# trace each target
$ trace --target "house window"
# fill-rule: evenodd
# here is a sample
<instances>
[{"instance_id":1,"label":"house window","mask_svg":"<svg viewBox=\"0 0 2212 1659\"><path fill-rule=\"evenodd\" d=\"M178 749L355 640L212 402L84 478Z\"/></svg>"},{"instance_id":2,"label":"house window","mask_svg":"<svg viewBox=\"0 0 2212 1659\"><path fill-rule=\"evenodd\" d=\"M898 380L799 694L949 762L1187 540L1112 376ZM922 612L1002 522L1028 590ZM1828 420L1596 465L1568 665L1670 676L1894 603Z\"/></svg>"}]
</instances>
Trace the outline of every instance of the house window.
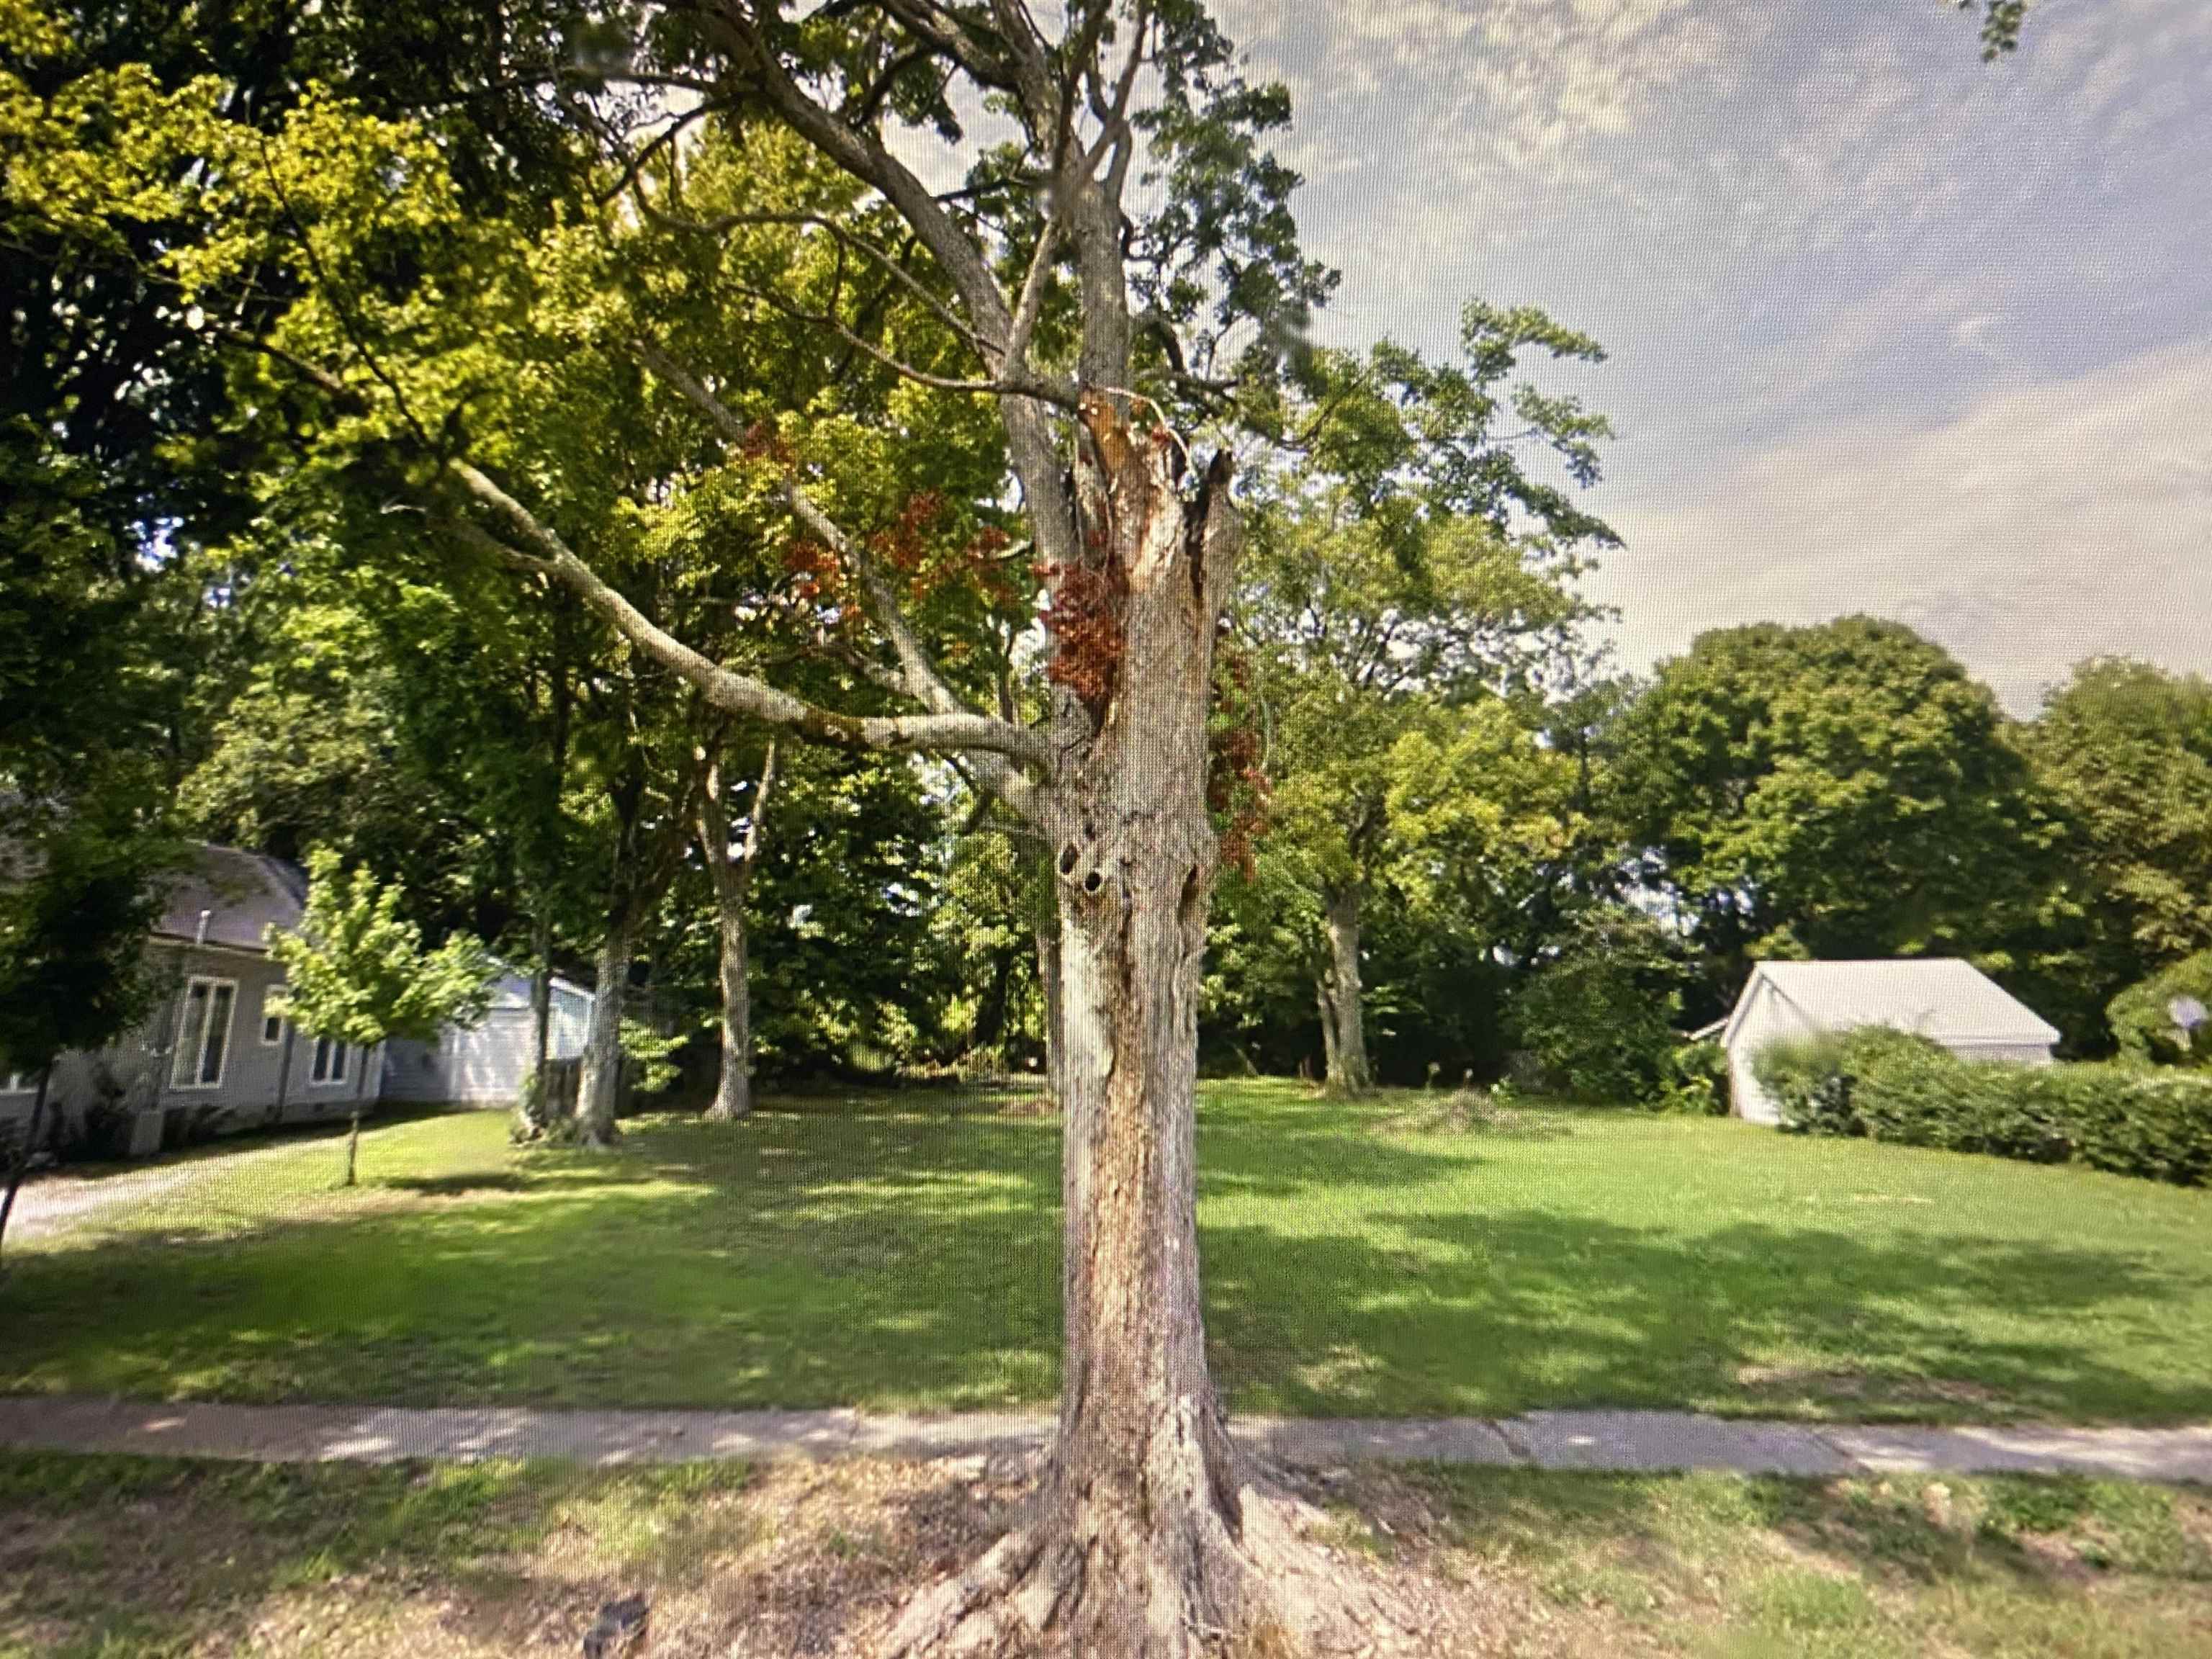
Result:
<instances>
[{"instance_id":1,"label":"house window","mask_svg":"<svg viewBox=\"0 0 2212 1659\"><path fill-rule=\"evenodd\" d=\"M263 1047L275 1047L279 1045L283 1038L284 1018L279 1009L272 1006L277 996L277 988L270 988L263 992L260 1042Z\"/></svg>"},{"instance_id":2,"label":"house window","mask_svg":"<svg viewBox=\"0 0 2212 1659\"><path fill-rule=\"evenodd\" d=\"M311 1079L315 1084L340 1084L345 1080L349 1049L346 1043L323 1037L316 1040L312 1063Z\"/></svg>"},{"instance_id":3,"label":"house window","mask_svg":"<svg viewBox=\"0 0 2212 1659\"><path fill-rule=\"evenodd\" d=\"M171 1086L180 1089L213 1088L220 1086L224 1074L237 992L236 982L195 976L188 981L183 996L172 1066Z\"/></svg>"}]
</instances>

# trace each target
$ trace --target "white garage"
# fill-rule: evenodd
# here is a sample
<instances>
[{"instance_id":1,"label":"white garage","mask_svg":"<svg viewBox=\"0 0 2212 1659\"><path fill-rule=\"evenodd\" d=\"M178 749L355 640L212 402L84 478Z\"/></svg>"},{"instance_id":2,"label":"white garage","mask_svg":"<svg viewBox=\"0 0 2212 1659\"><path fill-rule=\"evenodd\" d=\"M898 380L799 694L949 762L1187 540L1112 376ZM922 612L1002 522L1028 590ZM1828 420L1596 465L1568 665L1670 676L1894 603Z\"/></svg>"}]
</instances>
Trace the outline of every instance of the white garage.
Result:
<instances>
[{"instance_id":1,"label":"white garage","mask_svg":"<svg viewBox=\"0 0 2212 1659\"><path fill-rule=\"evenodd\" d=\"M447 1027L435 1044L397 1041L388 1044L383 1085L385 1100L508 1105L516 1100L534 1051L530 979L510 970L495 981L491 1004L483 1019L470 1028ZM593 994L556 975L553 981L548 1052L553 1059L573 1059L583 1052L590 1020Z\"/></svg>"},{"instance_id":2,"label":"white garage","mask_svg":"<svg viewBox=\"0 0 2212 1659\"><path fill-rule=\"evenodd\" d=\"M1925 1036L1966 1059L2048 1065L2061 1033L1971 964L1958 958L1903 958L1845 962L1778 961L1759 963L1717 1035L1727 1054L1734 1112L1752 1122L1778 1123L1780 1112L1753 1074L1753 1060L1762 1048L1775 1042L1879 1024Z\"/></svg>"}]
</instances>

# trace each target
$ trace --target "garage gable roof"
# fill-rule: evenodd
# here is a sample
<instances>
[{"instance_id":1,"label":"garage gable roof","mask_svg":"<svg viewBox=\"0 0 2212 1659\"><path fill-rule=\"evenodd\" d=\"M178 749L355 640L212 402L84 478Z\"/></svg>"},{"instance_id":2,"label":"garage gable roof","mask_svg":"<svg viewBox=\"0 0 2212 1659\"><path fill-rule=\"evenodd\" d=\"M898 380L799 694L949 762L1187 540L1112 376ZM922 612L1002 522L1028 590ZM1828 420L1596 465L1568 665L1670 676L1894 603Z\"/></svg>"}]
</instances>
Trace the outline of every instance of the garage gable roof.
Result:
<instances>
[{"instance_id":1,"label":"garage gable roof","mask_svg":"<svg viewBox=\"0 0 2212 1659\"><path fill-rule=\"evenodd\" d=\"M1765 984L1817 1030L1844 1030L1868 1025L1885 1025L1950 1044L2051 1044L2059 1041L2060 1032L1963 958L1932 957L1830 962L1778 961L1757 964L1723 1031L1723 1043L1732 1042L1758 988Z\"/></svg>"}]
</instances>

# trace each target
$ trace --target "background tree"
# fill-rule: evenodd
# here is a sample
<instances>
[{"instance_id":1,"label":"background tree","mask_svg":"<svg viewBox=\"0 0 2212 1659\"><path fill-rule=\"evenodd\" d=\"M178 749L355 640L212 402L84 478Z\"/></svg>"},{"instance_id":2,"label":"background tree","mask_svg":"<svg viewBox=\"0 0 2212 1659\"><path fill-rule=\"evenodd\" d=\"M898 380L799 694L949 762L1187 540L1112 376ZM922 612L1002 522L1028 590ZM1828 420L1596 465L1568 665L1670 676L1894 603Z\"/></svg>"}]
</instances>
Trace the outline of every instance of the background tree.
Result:
<instances>
[{"instance_id":1,"label":"background tree","mask_svg":"<svg viewBox=\"0 0 2212 1659\"><path fill-rule=\"evenodd\" d=\"M2147 980L2120 993L2108 1006L2107 1019L2122 1054L2131 1060L2185 1065L2212 1065L2212 1021L2208 1021L2207 1010L2212 1008L2212 950L2177 961Z\"/></svg>"},{"instance_id":2,"label":"background tree","mask_svg":"<svg viewBox=\"0 0 2212 1659\"><path fill-rule=\"evenodd\" d=\"M1623 722L1615 773L1619 806L1639 855L1641 879L1676 900L1724 998L1757 956L1879 957L1948 952L1978 956L2002 969L2006 948L2033 929L2050 886L2059 828L2045 807L1994 696L1940 648L1898 623L1854 617L1802 629L1764 624L1701 635L1686 654L1666 662Z\"/></svg>"},{"instance_id":3,"label":"background tree","mask_svg":"<svg viewBox=\"0 0 2212 1659\"><path fill-rule=\"evenodd\" d=\"M2051 796L2069 829L2063 895L2079 915L2078 933L2058 933L2051 972L2068 1005L2067 1028L2096 1047L2107 1041L2100 1013L2112 996L2172 963L2212 946L2212 685L2198 676L2171 675L2144 663L2101 659L2083 663L2024 728L2021 738L2039 787Z\"/></svg>"},{"instance_id":4,"label":"background tree","mask_svg":"<svg viewBox=\"0 0 2212 1659\"><path fill-rule=\"evenodd\" d=\"M1681 941L1644 913L1621 906L1598 906L1582 912L1520 988L1511 1008L1514 1030L1550 1087L1578 1098L1608 1103L1653 1103L1667 1081L1684 984L1692 971Z\"/></svg>"},{"instance_id":5,"label":"background tree","mask_svg":"<svg viewBox=\"0 0 2212 1659\"><path fill-rule=\"evenodd\" d=\"M728 746L710 752L699 798L696 834L715 896L721 998L720 1061L716 1093L706 1114L710 1120L730 1121L750 1115L753 1061L747 906L754 874L760 863L776 772L777 744L772 738L763 744L758 770L743 802L741 816L733 816L737 781L725 768Z\"/></svg>"},{"instance_id":6,"label":"background tree","mask_svg":"<svg viewBox=\"0 0 2212 1659\"><path fill-rule=\"evenodd\" d=\"M1389 816L1389 757L1395 743L1443 708L1489 696L1536 696L1569 668L1573 631L1590 613L1573 590L1594 547L1611 543L1612 533L1521 460L1526 449L1556 464L1572 484L1594 483L1606 423L1571 397L1548 396L1516 374L1526 353L1584 362L1602 357L1595 343L1530 308L1501 310L1476 301L1462 313L1461 362L1435 365L1387 342L1367 354L1316 353L1307 408L1284 422L1300 447L1297 462L1267 479L1237 618L1267 724L1265 764L1273 787L1261 857L1312 922L1304 953L1312 964L1331 1086L1358 1091L1372 1080L1361 985L1364 911L1396 848Z\"/></svg>"},{"instance_id":7,"label":"background tree","mask_svg":"<svg viewBox=\"0 0 2212 1659\"><path fill-rule=\"evenodd\" d=\"M478 941L459 934L434 949L425 947L419 928L399 915L399 888L380 884L365 868L345 872L334 851L317 848L308 858L309 892L299 926L293 931L270 930L269 953L287 975L273 1009L311 1037L349 1044L361 1051L363 1076L379 1046L394 1037L434 1042L444 1025L480 1020L488 1006L494 965ZM348 1141L345 1185L355 1184L361 1112L357 1089Z\"/></svg>"},{"instance_id":8,"label":"background tree","mask_svg":"<svg viewBox=\"0 0 2212 1659\"><path fill-rule=\"evenodd\" d=\"M52 1063L64 1051L97 1049L119 1036L139 1017L157 988L145 957L146 940L161 903L160 874L174 856L174 848L124 792L111 788L28 800L0 793L0 1069L37 1076L33 1109L20 1134L0 1146L0 1242L25 1171L43 1136Z\"/></svg>"}]
</instances>

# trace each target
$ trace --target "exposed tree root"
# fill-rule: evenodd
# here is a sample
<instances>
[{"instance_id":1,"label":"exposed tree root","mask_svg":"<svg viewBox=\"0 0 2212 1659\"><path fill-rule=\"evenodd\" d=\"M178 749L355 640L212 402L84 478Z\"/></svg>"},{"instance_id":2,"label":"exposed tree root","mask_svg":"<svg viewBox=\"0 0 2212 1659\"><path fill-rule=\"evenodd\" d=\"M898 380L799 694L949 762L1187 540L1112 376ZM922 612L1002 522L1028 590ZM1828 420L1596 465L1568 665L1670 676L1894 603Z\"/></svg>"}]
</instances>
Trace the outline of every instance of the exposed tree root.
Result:
<instances>
[{"instance_id":1,"label":"exposed tree root","mask_svg":"<svg viewBox=\"0 0 2212 1659\"><path fill-rule=\"evenodd\" d=\"M1328 1547L1329 1518L1277 1482L1246 1468L1231 1506L1206 1504L1148 1517L1073 1494L1049 1473L1030 1517L963 1572L931 1586L909 1601L885 1641L881 1659L1013 1659L1014 1656L1073 1654L1085 1659L1325 1659L1328 1656L1418 1653L1418 1620L1394 1607L1387 1583L1361 1557Z\"/></svg>"}]
</instances>

